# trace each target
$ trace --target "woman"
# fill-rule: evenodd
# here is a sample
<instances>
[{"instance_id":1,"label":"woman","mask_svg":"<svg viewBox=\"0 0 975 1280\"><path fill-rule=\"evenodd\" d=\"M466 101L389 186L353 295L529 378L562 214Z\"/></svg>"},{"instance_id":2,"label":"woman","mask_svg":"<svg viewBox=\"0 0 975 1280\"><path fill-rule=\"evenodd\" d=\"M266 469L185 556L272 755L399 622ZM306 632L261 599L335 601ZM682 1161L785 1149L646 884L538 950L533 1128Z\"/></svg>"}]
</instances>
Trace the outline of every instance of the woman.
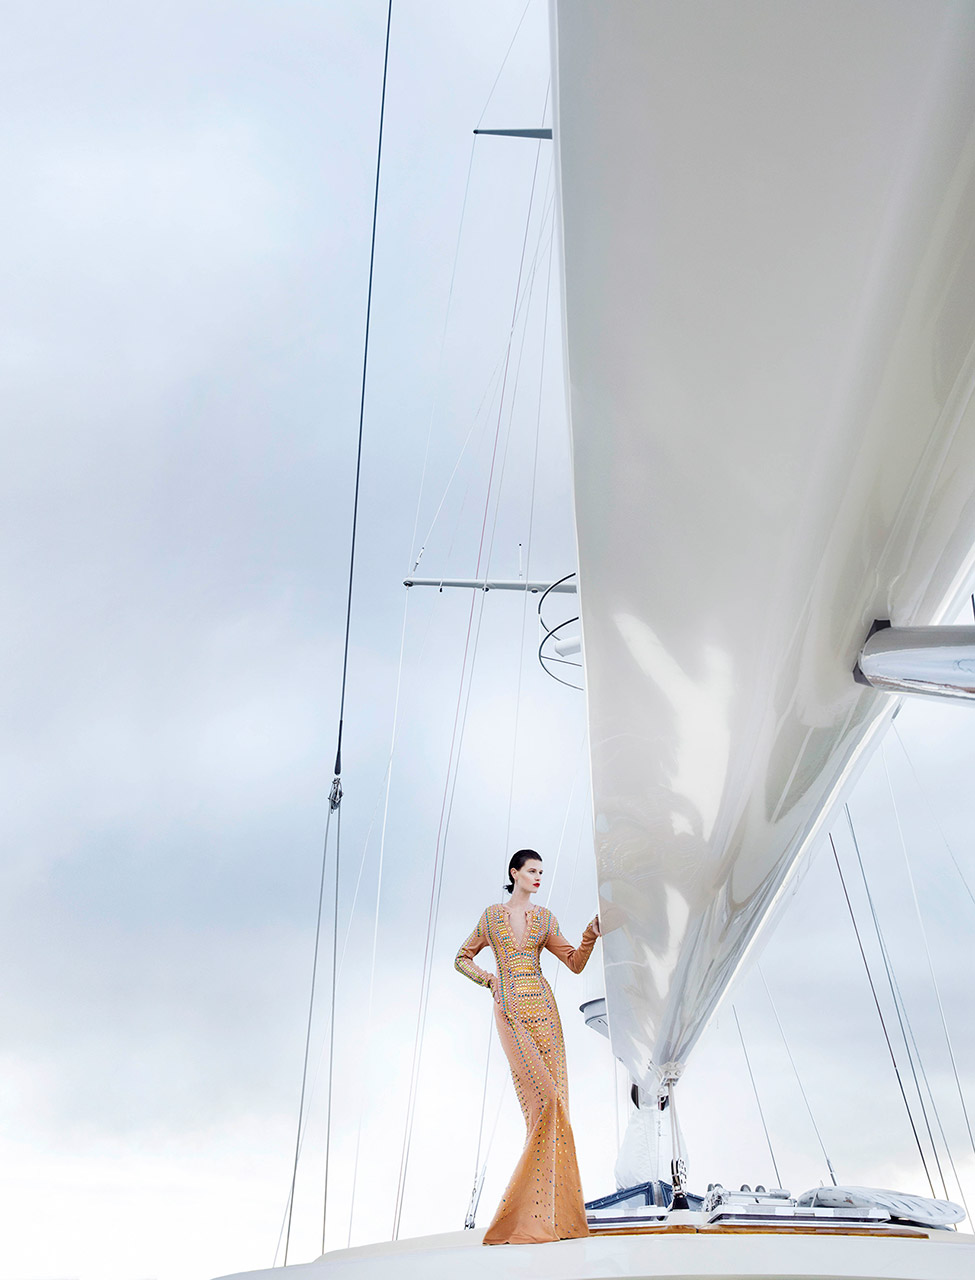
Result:
<instances>
[{"instance_id":1,"label":"woman","mask_svg":"<svg viewBox=\"0 0 975 1280\"><path fill-rule=\"evenodd\" d=\"M600 932L597 916L586 929L580 946L573 949L560 933L558 923L551 911L531 905L531 896L539 889L543 862L534 850L519 850L512 858L508 867L510 904L489 906L456 956L455 967L477 984L492 989L495 1020L527 1126L526 1145L493 1220L484 1237L484 1244L547 1242L589 1235L573 1138L569 1122L564 1043L554 996L539 967L540 950L547 947L575 973L582 972ZM497 965L497 975L490 974L473 963L475 954L491 945Z\"/></svg>"}]
</instances>

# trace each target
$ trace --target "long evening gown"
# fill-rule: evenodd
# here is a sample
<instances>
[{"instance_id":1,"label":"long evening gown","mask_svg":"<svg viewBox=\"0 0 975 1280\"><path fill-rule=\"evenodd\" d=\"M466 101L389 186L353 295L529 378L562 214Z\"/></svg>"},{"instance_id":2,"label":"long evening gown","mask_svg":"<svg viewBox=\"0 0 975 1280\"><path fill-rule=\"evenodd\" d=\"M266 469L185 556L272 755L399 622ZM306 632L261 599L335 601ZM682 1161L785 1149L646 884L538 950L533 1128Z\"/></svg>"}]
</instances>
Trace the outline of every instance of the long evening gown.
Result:
<instances>
[{"instance_id":1,"label":"long evening gown","mask_svg":"<svg viewBox=\"0 0 975 1280\"><path fill-rule=\"evenodd\" d=\"M589 1235L569 1115L564 1040L554 996L540 969L540 951L545 946L577 974L584 968L598 936L590 923L578 948L573 948L561 934L555 916L545 908L529 908L523 945L518 946L505 906L489 906L456 956L455 967L478 985L490 986L490 975L473 962L473 957L490 945L497 963L501 1000L494 1003L495 1020L527 1126L527 1142L493 1220L484 1237L484 1244L548 1242Z\"/></svg>"}]
</instances>

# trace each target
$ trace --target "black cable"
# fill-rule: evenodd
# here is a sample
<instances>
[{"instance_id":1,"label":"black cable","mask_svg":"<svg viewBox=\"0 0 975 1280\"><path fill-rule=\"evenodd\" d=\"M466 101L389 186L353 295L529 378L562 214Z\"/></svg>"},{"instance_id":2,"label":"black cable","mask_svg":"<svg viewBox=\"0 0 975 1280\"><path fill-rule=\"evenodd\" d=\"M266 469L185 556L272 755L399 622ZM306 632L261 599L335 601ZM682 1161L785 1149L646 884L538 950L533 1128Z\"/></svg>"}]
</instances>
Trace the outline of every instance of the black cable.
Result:
<instances>
[{"instance_id":1,"label":"black cable","mask_svg":"<svg viewBox=\"0 0 975 1280\"><path fill-rule=\"evenodd\" d=\"M349 568L342 677L334 775L337 779L341 773L341 755L349 652L358 511L369 343L381 164L388 66L392 4L389 0L387 16L374 194L370 250L359 416Z\"/></svg>"},{"instance_id":2,"label":"black cable","mask_svg":"<svg viewBox=\"0 0 975 1280\"><path fill-rule=\"evenodd\" d=\"M924 1171L927 1178L932 1198L936 1198L934 1187L906 1093L869 966L837 853L832 834L830 832L829 839L834 859L869 984L899 1088L905 1107Z\"/></svg>"}]
</instances>

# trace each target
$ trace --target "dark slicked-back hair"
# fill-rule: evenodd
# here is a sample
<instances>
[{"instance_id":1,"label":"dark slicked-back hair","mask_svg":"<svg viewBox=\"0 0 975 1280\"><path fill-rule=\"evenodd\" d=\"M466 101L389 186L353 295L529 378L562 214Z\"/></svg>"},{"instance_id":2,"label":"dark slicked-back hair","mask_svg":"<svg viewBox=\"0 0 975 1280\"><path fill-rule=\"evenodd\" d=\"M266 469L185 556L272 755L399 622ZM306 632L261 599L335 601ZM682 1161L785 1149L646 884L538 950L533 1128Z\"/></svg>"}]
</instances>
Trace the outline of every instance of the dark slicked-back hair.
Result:
<instances>
[{"instance_id":1,"label":"dark slicked-back hair","mask_svg":"<svg viewBox=\"0 0 975 1280\"><path fill-rule=\"evenodd\" d=\"M542 861L541 857L535 850L529 849L522 849L513 854L509 862L508 872L509 876L508 883L504 886L504 890L509 893L513 892L514 884L511 873L516 870L520 870L529 860L533 860Z\"/></svg>"}]
</instances>

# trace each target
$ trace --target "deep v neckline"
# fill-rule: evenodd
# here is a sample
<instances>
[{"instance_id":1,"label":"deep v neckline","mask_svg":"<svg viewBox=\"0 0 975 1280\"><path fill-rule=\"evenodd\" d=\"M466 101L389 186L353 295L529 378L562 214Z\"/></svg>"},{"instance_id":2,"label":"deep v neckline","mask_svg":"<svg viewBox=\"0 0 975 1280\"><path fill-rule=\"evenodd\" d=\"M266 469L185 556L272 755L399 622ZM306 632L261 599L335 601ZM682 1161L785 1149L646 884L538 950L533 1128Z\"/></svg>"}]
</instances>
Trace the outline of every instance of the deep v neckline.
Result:
<instances>
[{"instance_id":1,"label":"deep v neckline","mask_svg":"<svg viewBox=\"0 0 975 1280\"><path fill-rule=\"evenodd\" d=\"M520 943L515 934L509 907L502 905L501 909L505 919L507 929L512 940L515 945L515 949L519 951L524 950L532 929L532 922L530 918L534 913L536 909L533 905L526 909L525 918L525 930Z\"/></svg>"}]
</instances>

